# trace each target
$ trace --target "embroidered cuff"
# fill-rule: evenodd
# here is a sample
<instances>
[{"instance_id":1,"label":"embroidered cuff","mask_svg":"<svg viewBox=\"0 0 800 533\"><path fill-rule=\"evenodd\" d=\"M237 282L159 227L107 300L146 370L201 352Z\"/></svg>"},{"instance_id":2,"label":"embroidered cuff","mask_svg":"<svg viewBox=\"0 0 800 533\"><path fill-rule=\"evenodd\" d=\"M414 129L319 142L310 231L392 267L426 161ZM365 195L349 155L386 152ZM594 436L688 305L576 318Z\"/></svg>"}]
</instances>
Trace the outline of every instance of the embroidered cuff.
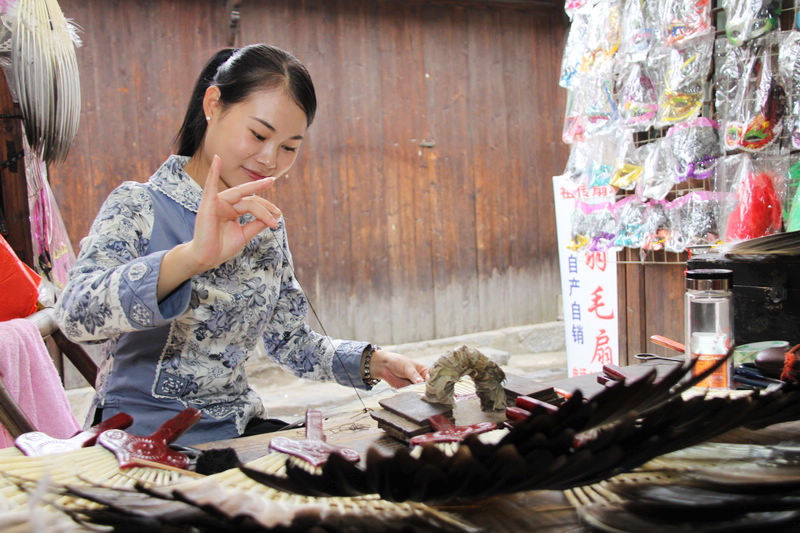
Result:
<instances>
[{"instance_id":1,"label":"embroidered cuff","mask_svg":"<svg viewBox=\"0 0 800 533\"><path fill-rule=\"evenodd\" d=\"M367 347L369 343L358 341L341 341L337 347L333 359L333 371L336 382L342 385L363 389L368 389L362 378L360 368L363 351Z\"/></svg>"},{"instance_id":2,"label":"embroidered cuff","mask_svg":"<svg viewBox=\"0 0 800 533\"><path fill-rule=\"evenodd\" d=\"M160 267L162 259L167 251L161 251L133 260L124 267L121 275L119 293L121 302L127 318L134 327L141 328L157 327L165 325L185 311L189 304L191 292L191 284L189 280L183 283L161 302L157 302L157 286Z\"/></svg>"}]
</instances>

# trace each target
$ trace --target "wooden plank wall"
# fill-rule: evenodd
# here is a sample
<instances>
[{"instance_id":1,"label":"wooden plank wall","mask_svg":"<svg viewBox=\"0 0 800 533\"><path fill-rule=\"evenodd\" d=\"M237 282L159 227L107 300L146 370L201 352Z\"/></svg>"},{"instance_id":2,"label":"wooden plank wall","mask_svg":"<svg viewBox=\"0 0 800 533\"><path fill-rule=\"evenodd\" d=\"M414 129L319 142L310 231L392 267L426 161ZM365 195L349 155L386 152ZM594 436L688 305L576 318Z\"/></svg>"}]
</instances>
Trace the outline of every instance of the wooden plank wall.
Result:
<instances>
[{"instance_id":1,"label":"wooden plank wall","mask_svg":"<svg viewBox=\"0 0 800 533\"><path fill-rule=\"evenodd\" d=\"M272 196L286 216L297 274L329 335L396 343L559 319L559 284L551 176L562 172L568 151L560 140L565 92L556 85L567 24L562 4L540 5L384 0L276 0L242 2L237 44L265 41L291 51L307 64L315 82L320 108L294 169ZM60 0L63 11L83 28L78 58L82 76L83 112L78 138L65 164L51 168L51 179L72 239L77 245L106 195L124 179L145 180L170 152L196 73L212 53L227 44L229 31L225 1L168 0L112 1Z\"/></svg>"}]
</instances>

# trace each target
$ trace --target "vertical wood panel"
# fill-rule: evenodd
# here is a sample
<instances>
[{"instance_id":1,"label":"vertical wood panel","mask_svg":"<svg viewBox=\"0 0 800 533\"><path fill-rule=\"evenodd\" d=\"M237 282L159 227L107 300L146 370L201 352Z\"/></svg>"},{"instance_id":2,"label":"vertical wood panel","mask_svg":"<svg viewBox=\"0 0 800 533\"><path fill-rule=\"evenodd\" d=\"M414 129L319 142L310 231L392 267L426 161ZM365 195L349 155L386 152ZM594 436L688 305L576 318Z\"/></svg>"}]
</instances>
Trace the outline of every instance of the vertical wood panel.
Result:
<instances>
[{"instance_id":1,"label":"vertical wood panel","mask_svg":"<svg viewBox=\"0 0 800 533\"><path fill-rule=\"evenodd\" d=\"M383 178L386 200L385 220L387 257L391 276L389 297L393 335L405 328L419 332L420 338L431 338L435 336L433 279L431 271L432 261L432 248L429 230L422 222L431 211L429 188L425 185L424 166L420 160L418 142L414 139L425 136L428 128L424 104L426 89L425 84L407 83L410 76L419 77L424 67L421 42L423 27L409 20L407 7L397 2L380 2L380 18L385 24L383 30L378 32L377 45L380 55L380 84L384 161Z\"/></svg>"},{"instance_id":2,"label":"vertical wood panel","mask_svg":"<svg viewBox=\"0 0 800 533\"><path fill-rule=\"evenodd\" d=\"M288 49L308 65L315 82L320 107L291 175L271 195L286 215L297 275L331 335L391 343L556 319L559 286L550 176L562 172L568 149L560 141L564 94L556 85L566 23L561 4L550 8L471 2L404 2L396 0L274 0L241 3L240 44L263 41ZM151 0L138 2L61 0L62 10L84 28L84 46L77 51L83 86L83 114L78 138L65 164L51 169L51 178L74 243L85 235L96 211L110 190L126 179L145 180L170 152L197 71L213 52L226 45L229 33L225 1Z\"/></svg>"},{"instance_id":3,"label":"vertical wood panel","mask_svg":"<svg viewBox=\"0 0 800 533\"><path fill-rule=\"evenodd\" d=\"M475 197L470 161L473 156L469 137L473 119L468 110L469 70L469 53L462 48L468 40L466 10L447 6L436 6L425 9L422 14L424 33L424 72L419 73L424 77L427 96L426 115L431 123L425 139L436 143L434 147L418 149L428 163L433 174L427 179L431 202L427 216L433 254L434 333L438 336L445 336L454 331L474 331L480 328L480 304L478 296Z\"/></svg>"}]
</instances>

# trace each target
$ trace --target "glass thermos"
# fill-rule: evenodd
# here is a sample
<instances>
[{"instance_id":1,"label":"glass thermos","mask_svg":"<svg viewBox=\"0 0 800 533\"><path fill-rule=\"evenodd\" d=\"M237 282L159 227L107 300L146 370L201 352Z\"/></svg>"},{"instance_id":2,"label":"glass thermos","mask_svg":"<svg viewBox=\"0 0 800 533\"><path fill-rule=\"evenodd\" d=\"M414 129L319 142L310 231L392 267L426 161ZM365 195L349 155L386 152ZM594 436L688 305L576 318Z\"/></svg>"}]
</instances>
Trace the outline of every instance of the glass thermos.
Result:
<instances>
[{"instance_id":1,"label":"glass thermos","mask_svg":"<svg viewBox=\"0 0 800 533\"><path fill-rule=\"evenodd\" d=\"M685 271L685 346L687 357L697 358L693 374L698 374L712 365L720 359L724 358L734 343L732 293L732 271L725 269L696 269ZM697 385L701 387L722 388L731 388L733 376L733 357Z\"/></svg>"}]
</instances>

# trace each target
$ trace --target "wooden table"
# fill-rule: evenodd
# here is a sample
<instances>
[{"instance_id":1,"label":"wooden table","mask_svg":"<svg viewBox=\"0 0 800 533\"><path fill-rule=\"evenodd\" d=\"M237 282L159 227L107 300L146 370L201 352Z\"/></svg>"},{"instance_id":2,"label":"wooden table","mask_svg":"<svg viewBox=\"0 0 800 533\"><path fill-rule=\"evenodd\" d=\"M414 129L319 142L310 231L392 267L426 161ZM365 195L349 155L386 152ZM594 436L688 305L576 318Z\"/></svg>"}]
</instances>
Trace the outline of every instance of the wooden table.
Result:
<instances>
[{"instance_id":1,"label":"wooden table","mask_svg":"<svg viewBox=\"0 0 800 533\"><path fill-rule=\"evenodd\" d=\"M530 491L476 501L466 505L436 507L454 514L477 526L493 532L546 531L573 532L594 531L581 523L575 511L561 491ZM324 421L325 434L329 442L355 449L364 457L368 448L374 447L387 453L392 453L405 444L389 436L379 428L360 403L354 403ZM269 452L269 441L276 436L284 436L292 438L304 438L305 428L296 428L273 433L214 442L196 446L201 449L222 448L233 448L244 463L262 456ZM778 425L756 432L742 429L730 432L715 440L722 442L747 442L763 444L776 443L800 435L800 421ZM597 374L544 382L542 386L555 386L571 392L579 389L589 397L603 389L596 379ZM626 372L636 375L641 375L655 367L658 372L669 372L673 364L654 361L625 367ZM377 406L378 397L367 403L367 409ZM387 395L394 395L397 391L387 391Z\"/></svg>"}]
</instances>

